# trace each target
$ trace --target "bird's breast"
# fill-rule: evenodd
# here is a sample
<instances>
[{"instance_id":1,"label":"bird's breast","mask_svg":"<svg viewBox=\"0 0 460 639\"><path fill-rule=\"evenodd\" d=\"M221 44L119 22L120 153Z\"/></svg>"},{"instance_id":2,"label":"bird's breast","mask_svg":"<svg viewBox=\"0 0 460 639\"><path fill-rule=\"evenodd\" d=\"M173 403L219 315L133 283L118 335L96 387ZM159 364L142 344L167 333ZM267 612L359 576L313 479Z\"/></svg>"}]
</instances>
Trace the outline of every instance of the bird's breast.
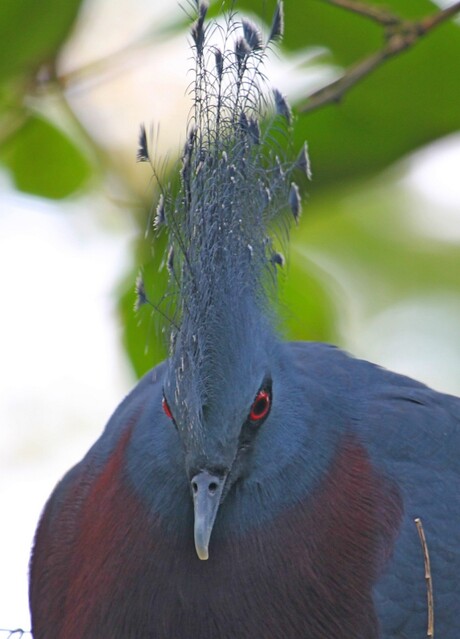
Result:
<instances>
[{"instance_id":1,"label":"bird's breast","mask_svg":"<svg viewBox=\"0 0 460 639\"><path fill-rule=\"evenodd\" d=\"M211 545L209 561L199 561L194 550L191 509L184 512L185 525L179 525L177 534L154 513L148 511L127 477L124 464L127 442L126 436L89 490L83 509L71 565L68 569L68 587L62 637L69 639L100 637L210 638L282 637L286 639L303 636L313 639L325 638L378 637L378 630L372 599L372 587L391 552L401 516L401 503L397 491L373 469L363 448L351 438L344 439L323 479L313 492L270 519L266 517L264 526L255 526L240 534L232 526L227 534L221 529ZM223 504L223 521L238 517L238 507L231 500ZM93 597L86 596L89 588Z\"/></svg>"}]
</instances>

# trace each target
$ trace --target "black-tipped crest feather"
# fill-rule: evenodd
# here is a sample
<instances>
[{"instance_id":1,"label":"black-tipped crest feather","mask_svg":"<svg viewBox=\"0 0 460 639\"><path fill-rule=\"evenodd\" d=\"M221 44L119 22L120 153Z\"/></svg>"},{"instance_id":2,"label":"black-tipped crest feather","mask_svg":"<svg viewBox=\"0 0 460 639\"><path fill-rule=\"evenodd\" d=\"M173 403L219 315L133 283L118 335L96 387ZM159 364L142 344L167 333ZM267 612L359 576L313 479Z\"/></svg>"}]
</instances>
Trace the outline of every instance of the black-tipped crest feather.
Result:
<instances>
[{"instance_id":1,"label":"black-tipped crest feather","mask_svg":"<svg viewBox=\"0 0 460 639\"><path fill-rule=\"evenodd\" d=\"M165 199L163 194L161 194L158 203L156 210L156 213L154 221L154 229L158 231L161 227L165 225L166 221L165 204Z\"/></svg>"},{"instance_id":2,"label":"black-tipped crest feather","mask_svg":"<svg viewBox=\"0 0 460 639\"><path fill-rule=\"evenodd\" d=\"M141 273L139 273L136 280L135 290L136 292L135 308L136 312L142 306L149 302L148 301L146 294L144 282L143 277Z\"/></svg>"},{"instance_id":3,"label":"black-tipped crest feather","mask_svg":"<svg viewBox=\"0 0 460 639\"><path fill-rule=\"evenodd\" d=\"M308 151L308 147L307 142L305 142L297 158L296 163L296 168L300 169L304 174L310 181L312 178L312 174L309 156Z\"/></svg>"},{"instance_id":4,"label":"black-tipped crest feather","mask_svg":"<svg viewBox=\"0 0 460 639\"><path fill-rule=\"evenodd\" d=\"M140 127L139 138L138 142L137 161L140 162L149 162L150 160L148 149L147 137L144 123Z\"/></svg>"},{"instance_id":5,"label":"black-tipped crest feather","mask_svg":"<svg viewBox=\"0 0 460 639\"><path fill-rule=\"evenodd\" d=\"M244 18L243 17L242 22L243 31L245 40L249 46L251 50L257 50L261 49L263 45L262 36L260 31L257 26L251 21Z\"/></svg>"},{"instance_id":6,"label":"black-tipped crest feather","mask_svg":"<svg viewBox=\"0 0 460 639\"><path fill-rule=\"evenodd\" d=\"M291 188L289 194L289 204L294 217L296 223L298 223L300 217L301 209L301 201L299 189L297 185L292 181Z\"/></svg>"},{"instance_id":7,"label":"black-tipped crest feather","mask_svg":"<svg viewBox=\"0 0 460 639\"><path fill-rule=\"evenodd\" d=\"M202 1L197 4L198 10L198 16L196 21L192 26L191 30L191 34L195 44L197 52L197 55L201 55L203 52L203 48L205 36L204 22L208 8L208 4Z\"/></svg>"},{"instance_id":8,"label":"black-tipped crest feather","mask_svg":"<svg viewBox=\"0 0 460 639\"><path fill-rule=\"evenodd\" d=\"M268 41L275 41L281 39L284 33L284 10L282 2L278 2L276 11L274 15Z\"/></svg>"},{"instance_id":9,"label":"black-tipped crest feather","mask_svg":"<svg viewBox=\"0 0 460 639\"><path fill-rule=\"evenodd\" d=\"M292 113L290 108L285 98L278 89L273 89L273 94L275 102L276 110L278 114L285 118L289 125L291 124L292 118Z\"/></svg>"}]
</instances>

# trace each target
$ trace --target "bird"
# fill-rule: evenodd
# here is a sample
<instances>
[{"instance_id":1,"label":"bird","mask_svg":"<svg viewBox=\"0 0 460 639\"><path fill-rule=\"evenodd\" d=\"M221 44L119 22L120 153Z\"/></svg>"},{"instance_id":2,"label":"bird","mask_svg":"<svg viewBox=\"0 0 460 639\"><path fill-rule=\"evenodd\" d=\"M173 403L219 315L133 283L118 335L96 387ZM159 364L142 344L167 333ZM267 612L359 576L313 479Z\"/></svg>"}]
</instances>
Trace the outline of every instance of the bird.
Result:
<instances>
[{"instance_id":1,"label":"bird","mask_svg":"<svg viewBox=\"0 0 460 639\"><path fill-rule=\"evenodd\" d=\"M190 37L194 55L193 107L179 168L179 179L161 190L152 226L157 233L166 233L169 242L164 264L169 274L168 295L157 305L140 277L136 285L139 301L168 318L169 357L144 376L114 412L100 438L58 484L44 508L35 537L30 566L30 606L34 639L413 639L436 634L443 639L458 639L460 632L460 399L431 389L421 383L355 357L327 343L286 341L276 304L280 268L291 222L300 220L301 198L295 175L310 174L307 146L291 154L292 111L280 90L268 91L263 66L269 49L280 40L283 30L283 4L278 2L267 36L256 23L231 11L224 23L208 21L206 3L198 0ZM138 160L151 161L145 128L141 128Z\"/></svg>"}]
</instances>

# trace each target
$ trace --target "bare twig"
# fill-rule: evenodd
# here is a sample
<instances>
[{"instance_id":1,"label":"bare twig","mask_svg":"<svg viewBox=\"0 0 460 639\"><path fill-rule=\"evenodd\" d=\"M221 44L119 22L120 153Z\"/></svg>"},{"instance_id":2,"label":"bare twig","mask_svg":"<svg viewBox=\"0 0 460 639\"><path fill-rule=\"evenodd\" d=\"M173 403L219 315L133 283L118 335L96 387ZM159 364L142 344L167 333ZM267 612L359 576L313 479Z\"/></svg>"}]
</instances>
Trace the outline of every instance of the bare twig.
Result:
<instances>
[{"instance_id":1,"label":"bare twig","mask_svg":"<svg viewBox=\"0 0 460 639\"><path fill-rule=\"evenodd\" d=\"M335 6L340 7L368 18L374 20L380 24L391 26L400 22L400 18L385 9L360 2L356 0L323 0L323 1Z\"/></svg>"},{"instance_id":2,"label":"bare twig","mask_svg":"<svg viewBox=\"0 0 460 639\"><path fill-rule=\"evenodd\" d=\"M425 35L444 22L460 12L460 0L450 7L417 21L407 21L379 8L363 4L354 0L322 0L331 4L348 10L378 22L385 28L385 44L383 48L367 57L345 71L341 77L310 95L305 103L299 107L299 112L309 112L329 103L338 102L348 90L390 58L413 46Z\"/></svg>"},{"instance_id":3,"label":"bare twig","mask_svg":"<svg viewBox=\"0 0 460 639\"><path fill-rule=\"evenodd\" d=\"M447 8L431 16L427 17L421 21L421 25L426 31L430 30L439 24L449 19L455 15L460 12L460 2L455 2L454 4Z\"/></svg>"},{"instance_id":4,"label":"bare twig","mask_svg":"<svg viewBox=\"0 0 460 639\"><path fill-rule=\"evenodd\" d=\"M427 591L428 616L427 631L427 636L431 639L434 637L434 613L433 590L430 560L427 544L423 527L420 519L416 517L415 522L422 546L424 557L425 575Z\"/></svg>"}]
</instances>

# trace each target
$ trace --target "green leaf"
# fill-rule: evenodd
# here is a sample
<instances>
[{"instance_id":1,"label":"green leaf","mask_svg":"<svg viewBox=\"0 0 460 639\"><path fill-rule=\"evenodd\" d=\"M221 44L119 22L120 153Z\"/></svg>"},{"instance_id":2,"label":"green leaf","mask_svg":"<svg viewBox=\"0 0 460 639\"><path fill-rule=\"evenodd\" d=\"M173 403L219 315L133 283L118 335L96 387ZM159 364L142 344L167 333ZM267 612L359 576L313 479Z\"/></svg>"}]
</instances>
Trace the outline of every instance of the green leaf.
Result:
<instances>
[{"instance_id":1,"label":"green leaf","mask_svg":"<svg viewBox=\"0 0 460 639\"><path fill-rule=\"evenodd\" d=\"M58 199L68 196L82 186L91 174L91 168L88 161L71 141L62 132L47 121L39 117L34 116L27 119L25 123L3 146L0 152L0 162L7 167L11 173L16 187L25 192L49 198Z\"/></svg>"},{"instance_id":2,"label":"green leaf","mask_svg":"<svg viewBox=\"0 0 460 639\"><path fill-rule=\"evenodd\" d=\"M407 199L401 196L389 180L380 183L362 184L330 194L324 194L308 207L299 229L292 232L291 269L295 272L302 271L316 277L323 288L319 300L323 297L336 303L332 317L334 324L325 325L322 340L344 345L341 329L342 319L350 315L364 318L373 316L407 298L411 299L448 292L457 297L460 289L460 253L457 246L416 233L417 227L407 209ZM307 320L304 325L289 326L290 334L302 339L316 339ZM285 301L289 309L298 306L297 291L302 291L302 283L298 281L292 283L292 293ZM298 310L298 316L308 318L310 308L306 304ZM307 300L314 309L318 298Z\"/></svg>"},{"instance_id":3,"label":"green leaf","mask_svg":"<svg viewBox=\"0 0 460 639\"><path fill-rule=\"evenodd\" d=\"M148 303L135 310L136 299L135 286L138 271L131 271L123 283L118 307L123 327L123 341L131 363L137 376L141 376L156 364L167 357L168 345L166 337L167 320ZM167 304L162 303L162 298L167 286L167 270L162 266L167 243L164 233L153 245L151 236L138 243L136 249L136 260L140 264L147 297L150 302L161 309L164 313L168 314ZM150 220L150 213L146 210L145 221Z\"/></svg>"},{"instance_id":4,"label":"green leaf","mask_svg":"<svg viewBox=\"0 0 460 639\"><path fill-rule=\"evenodd\" d=\"M67 36L79 10L81 0L3 0L0 4L0 82L17 74L31 72L47 61L52 59Z\"/></svg>"},{"instance_id":5,"label":"green leaf","mask_svg":"<svg viewBox=\"0 0 460 639\"><path fill-rule=\"evenodd\" d=\"M308 339L314 341L324 341L337 342L339 337L336 327L338 323L339 310L334 295L335 290L332 285L329 289L330 279L307 256L301 249L288 260L286 277L279 276L281 283L281 291L279 309L279 315L282 319L281 328L282 332L286 333L289 339L296 340Z\"/></svg>"},{"instance_id":6,"label":"green leaf","mask_svg":"<svg viewBox=\"0 0 460 639\"><path fill-rule=\"evenodd\" d=\"M329 186L332 182L354 179L377 172L413 150L460 128L460 80L453 61L460 60L460 28L450 20L429 33L409 50L390 59L348 91L339 104L325 106L311 113L299 114L294 127L294 133L299 147L305 138L309 143L314 179L311 192ZM317 0L311 2L285 3L286 24L283 46L295 50L321 46L330 49L332 63L348 67L384 46L384 31L379 25L361 16ZM373 0L369 5L386 7L403 18L412 19L433 14L441 9L427 0L388 0L384 2ZM255 12L261 9L260 0L243 0L241 4ZM264 17L268 22L274 1L269 8L264 4Z\"/></svg>"}]
</instances>

